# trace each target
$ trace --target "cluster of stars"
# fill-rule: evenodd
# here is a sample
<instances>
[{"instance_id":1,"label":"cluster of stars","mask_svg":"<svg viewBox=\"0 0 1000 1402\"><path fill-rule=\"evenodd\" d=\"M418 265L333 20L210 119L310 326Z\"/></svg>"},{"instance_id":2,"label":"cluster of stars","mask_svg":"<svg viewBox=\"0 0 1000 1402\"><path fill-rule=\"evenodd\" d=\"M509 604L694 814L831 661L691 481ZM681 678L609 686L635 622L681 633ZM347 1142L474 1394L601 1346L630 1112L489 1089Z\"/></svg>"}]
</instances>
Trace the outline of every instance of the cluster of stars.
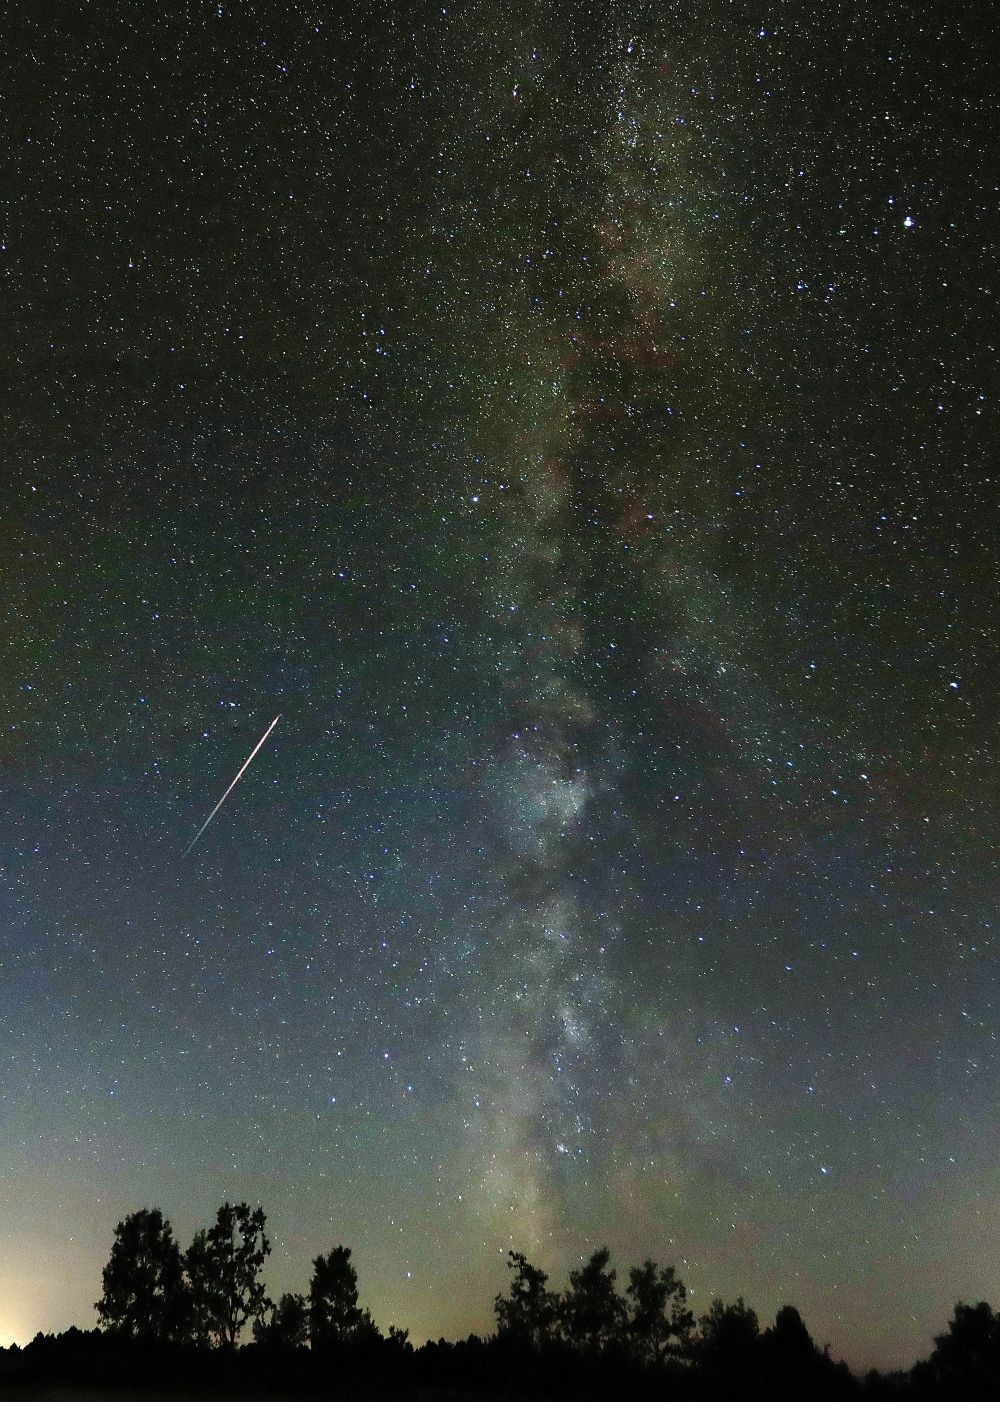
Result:
<instances>
[{"instance_id":1,"label":"cluster of stars","mask_svg":"<svg viewBox=\"0 0 1000 1402\"><path fill-rule=\"evenodd\" d=\"M147 1200L177 1219L225 1196L263 1199L312 1254L348 1240L376 1312L430 1335L483 1327L508 1245L557 1272L599 1237L625 1256L676 1257L693 1289L780 1305L789 1278L813 1331L857 1362L910 1361L961 1295L996 1294L975 1254L968 1205L993 1190L992 1147L980 1128L995 1118L996 550L992 83L965 18L783 8L779 19L560 0L484 20L476 7L364 7L332 27L296 3L156 14L105 31L70 12L29 22L13 90L11 213L0 246L10 316L3 596L7 611L4 896L12 939L2 957L4 1167L12 1260L54 1251L48 1182L83 1235L34 1329L90 1322L94 1285L113 1222ZM183 846L276 712L283 722L187 860ZM302 1262L278 1257L272 1295L299 1280ZM878 1294L886 1271L901 1283L897 1306Z\"/></svg>"}]
</instances>

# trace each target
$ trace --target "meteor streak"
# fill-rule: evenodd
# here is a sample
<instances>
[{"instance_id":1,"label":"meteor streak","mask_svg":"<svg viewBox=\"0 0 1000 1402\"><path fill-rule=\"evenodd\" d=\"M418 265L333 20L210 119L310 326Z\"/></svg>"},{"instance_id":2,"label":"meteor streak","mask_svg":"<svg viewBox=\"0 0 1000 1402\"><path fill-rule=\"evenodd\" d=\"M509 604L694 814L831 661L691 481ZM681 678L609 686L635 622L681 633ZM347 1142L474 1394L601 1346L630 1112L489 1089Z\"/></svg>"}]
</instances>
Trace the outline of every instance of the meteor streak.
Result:
<instances>
[{"instance_id":1,"label":"meteor streak","mask_svg":"<svg viewBox=\"0 0 1000 1402\"><path fill-rule=\"evenodd\" d=\"M239 770L186 849L184 855L188 855L214 817L221 807L273 730L280 718L280 714L273 720Z\"/></svg>"}]
</instances>

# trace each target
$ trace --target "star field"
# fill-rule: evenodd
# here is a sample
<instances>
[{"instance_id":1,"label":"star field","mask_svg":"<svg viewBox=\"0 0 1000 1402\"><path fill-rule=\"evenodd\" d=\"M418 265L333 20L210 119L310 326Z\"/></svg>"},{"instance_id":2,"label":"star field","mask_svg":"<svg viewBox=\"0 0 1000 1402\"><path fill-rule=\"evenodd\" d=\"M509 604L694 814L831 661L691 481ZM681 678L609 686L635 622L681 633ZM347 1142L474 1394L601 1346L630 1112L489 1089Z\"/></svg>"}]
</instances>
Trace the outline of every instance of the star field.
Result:
<instances>
[{"instance_id":1,"label":"star field","mask_svg":"<svg viewBox=\"0 0 1000 1402\"><path fill-rule=\"evenodd\" d=\"M996 116L981 27L949 9L542 2L333 8L192 1L138 17L111 7L22 7L12 27L0 263L8 325L2 375L3 778L0 979L0 1343L92 1319L113 1225L136 1206L160 1205L184 1237L226 1197L263 1203L274 1235L269 1291L301 1288L309 1258L340 1240L353 1246L364 1304L419 1338L485 1330L510 1247L559 1275L604 1241L623 1263L651 1254L678 1267L697 1309L741 1293L765 1315L793 1299L817 1338L858 1366L910 1363L959 1299L997 1298L997 849ZM183 851L274 715L282 720L188 857Z\"/></svg>"}]
</instances>

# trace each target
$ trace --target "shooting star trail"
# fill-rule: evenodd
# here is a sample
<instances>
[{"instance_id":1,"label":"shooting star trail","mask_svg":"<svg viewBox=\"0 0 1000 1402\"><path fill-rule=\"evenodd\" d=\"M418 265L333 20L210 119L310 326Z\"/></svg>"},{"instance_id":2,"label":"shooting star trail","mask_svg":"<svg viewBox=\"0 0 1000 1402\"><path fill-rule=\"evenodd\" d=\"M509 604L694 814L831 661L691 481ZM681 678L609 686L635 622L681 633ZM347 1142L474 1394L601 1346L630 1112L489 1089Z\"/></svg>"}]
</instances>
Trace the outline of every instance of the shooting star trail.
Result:
<instances>
[{"instance_id":1,"label":"shooting star trail","mask_svg":"<svg viewBox=\"0 0 1000 1402\"><path fill-rule=\"evenodd\" d=\"M223 804L271 733L280 718L280 714L273 720L241 767L184 852L185 856L189 854Z\"/></svg>"}]
</instances>

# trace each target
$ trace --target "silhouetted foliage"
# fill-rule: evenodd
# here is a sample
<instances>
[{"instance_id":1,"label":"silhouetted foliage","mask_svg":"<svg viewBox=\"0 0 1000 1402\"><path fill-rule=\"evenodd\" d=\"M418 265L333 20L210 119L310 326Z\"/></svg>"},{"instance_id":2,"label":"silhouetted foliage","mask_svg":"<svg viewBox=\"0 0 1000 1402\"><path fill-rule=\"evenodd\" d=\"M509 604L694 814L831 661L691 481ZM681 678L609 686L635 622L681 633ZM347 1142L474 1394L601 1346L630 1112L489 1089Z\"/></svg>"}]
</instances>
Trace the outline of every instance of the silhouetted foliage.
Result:
<instances>
[{"instance_id":1,"label":"silhouetted foliage","mask_svg":"<svg viewBox=\"0 0 1000 1402\"><path fill-rule=\"evenodd\" d=\"M313 1272L309 1293L309 1335L313 1348L328 1348L334 1345L354 1342L377 1333L370 1315L358 1306L357 1273L351 1261L351 1248L338 1245L325 1256L317 1256L313 1262Z\"/></svg>"},{"instance_id":2,"label":"silhouetted foliage","mask_svg":"<svg viewBox=\"0 0 1000 1402\"><path fill-rule=\"evenodd\" d=\"M267 1217L261 1208L253 1210L244 1202L233 1206L227 1202L219 1208L214 1226L197 1233L185 1257L190 1293L193 1336L196 1342L231 1345L236 1343L244 1326L253 1323L263 1315L268 1303L260 1273L271 1246L264 1232Z\"/></svg>"},{"instance_id":3,"label":"silhouetted foliage","mask_svg":"<svg viewBox=\"0 0 1000 1402\"><path fill-rule=\"evenodd\" d=\"M728 1304L719 1299L714 1300L710 1309L700 1320L700 1336L695 1347L695 1358L707 1372L729 1375L736 1373L747 1374L754 1371L760 1337L759 1321L755 1312L739 1297L736 1302Z\"/></svg>"},{"instance_id":4,"label":"silhouetted foliage","mask_svg":"<svg viewBox=\"0 0 1000 1402\"><path fill-rule=\"evenodd\" d=\"M862 1395L866 1402L900 1402L913 1396L910 1377L907 1373L899 1371L888 1373L881 1373L873 1369L866 1374L862 1389ZM836 1364L837 1369L843 1370L846 1365ZM843 1395L853 1395L849 1392Z\"/></svg>"},{"instance_id":5,"label":"silhouetted foliage","mask_svg":"<svg viewBox=\"0 0 1000 1402\"><path fill-rule=\"evenodd\" d=\"M409 1340L409 1330L405 1328L400 1328L393 1324L390 1324L385 1340L388 1345L401 1354L413 1355L413 1347Z\"/></svg>"},{"instance_id":6,"label":"silhouetted foliage","mask_svg":"<svg viewBox=\"0 0 1000 1402\"><path fill-rule=\"evenodd\" d=\"M494 1300L494 1311L499 1333L512 1342L537 1348L551 1338L558 1316L560 1302L558 1295L546 1290L547 1274L529 1263L523 1253L510 1250L508 1254L508 1268L513 1272L507 1298L499 1293Z\"/></svg>"},{"instance_id":7,"label":"silhouetted foliage","mask_svg":"<svg viewBox=\"0 0 1000 1402\"><path fill-rule=\"evenodd\" d=\"M820 1398L844 1396L844 1387L851 1384L850 1375L831 1360L814 1342L799 1312L794 1306L787 1305L778 1310L773 1326L764 1332L760 1342L760 1363L762 1375L767 1381L770 1394L777 1399Z\"/></svg>"},{"instance_id":8,"label":"silhouetted foliage","mask_svg":"<svg viewBox=\"0 0 1000 1402\"><path fill-rule=\"evenodd\" d=\"M284 1293L276 1304L270 1304L269 1310L254 1321L253 1334L255 1341L264 1347L272 1349L293 1350L306 1347L309 1335L309 1314L307 1302L301 1294Z\"/></svg>"},{"instance_id":9,"label":"silhouetted foliage","mask_svg":"<svg viewBox=\"0 0 1000 1402\"><path fill-rule=\"evenodd\" d=\"M935 1337L935 1347L930 1357L912 1370L919 1394L943 1398L961 1398L965 1402L978 1402L984 1398L996 1399L1000 1394L1000 1318L984 1300L975 1305L958 1303L945 1333Z\"/></svg>"},{"instance_id":10,"label":"silhouetted foliage","mask_svg":"<svg viewBox=\"0 0 1000 1402\"><path fill-rule=\"evenodd\" d=\"M95 1307L104 1328L124 1337L160 1341L180 1341L185 1337L188 1325L189 1301L183 1274L181 1255L170 1226L158 1209L142 1209L129 1215L117 1225L110 1257L103 1271L103 1294Z\"/></svg>"},{"instance_id":11,"label":"silhouetted foliage","mask_svg":"<svg viewBox=\"0 0 1000 1402\"><path fill-rule=\"evenodd\" d=\"M680 1354L688 1344L694 1325L694 1315L686 1306L686 1289L672 1267L659 1268L650 1258L641 1266L631 1268L626 1292L630 1305L630 1316L628 1320L628 1337L632 1348L641 1361L656 1364L668 1356Z\"/></svg>"},{"instance_id":12,"label":"silhouetted foliage","mask_svg":"<svg viewBox=\"0 0 1000 1402\"><path fill-rule=\"evenodd\" d=\"M774 1345L774 1351L780 1356L796 1360L812 1360L819 1352L799 1312L794 1306L786 1305L779 1309L775 1317L774 1325L765 1331L764 1337Z\"/></svg>"},{"instance_id":13,"label":"silhouetted foliage","mask_svg":"<svg viewBox=\"0 0 1000 1402\"><path fill-rule=\"evenodd\" d=\"M460 1393L470 1401L503 1395L592 1402L628 1397L629 1402L973 1402L1000 1399L1000 1318L987 1303L959 1304L930 1356L906 1373L869 1373L862 1383L816 1345L796 1307L785 1304L762 1334L756 1313L741 1298L730 1304L717 1299L695 1329L684 1286L673 1269L649 1259L630 1269L624 1296L619 1294L607 1247L596 1251L573 1273L563 1296L549 1288L549 1277L517 1251L508 1252L509 1289L494 1298L495 1336L411 1346L406 1330L392 1326L384 1338L360 1302L351 1249L341 1245L315 1258L308 1296L286 1292L274 1305L266 1297L260 1274L269 1251L263 1210L225 1203L212 1227L198 1232L183 1258L162 1212L144 1208L118 1223L97 1309L102 1327L89 1332L71 1328L60 1336L39 1335L25 1348L0 1349L0 1401L19 1387L138 1391L165 1388L176 1394L304 1397L428 1398ZM253 1344L237 1348L246 1325L253 1324Z\"/></svg>"},{"instance_id":14,"label":"silhouetted foliage","mask_svg":"<svg viewBox=\"0 0 1000 1402\"><path fill-rule=\"evenodd\" d=\"M560 1322L564 1338L575 1347L595 1351L622 1339L627 1315L626 1304L615 1290L616 1272L609 1264L610 1256L609 1248L603 1247L594 1252L581 1269L570 1273L570 1284L560 1303Z\"/></svg>"}]
</instances>

